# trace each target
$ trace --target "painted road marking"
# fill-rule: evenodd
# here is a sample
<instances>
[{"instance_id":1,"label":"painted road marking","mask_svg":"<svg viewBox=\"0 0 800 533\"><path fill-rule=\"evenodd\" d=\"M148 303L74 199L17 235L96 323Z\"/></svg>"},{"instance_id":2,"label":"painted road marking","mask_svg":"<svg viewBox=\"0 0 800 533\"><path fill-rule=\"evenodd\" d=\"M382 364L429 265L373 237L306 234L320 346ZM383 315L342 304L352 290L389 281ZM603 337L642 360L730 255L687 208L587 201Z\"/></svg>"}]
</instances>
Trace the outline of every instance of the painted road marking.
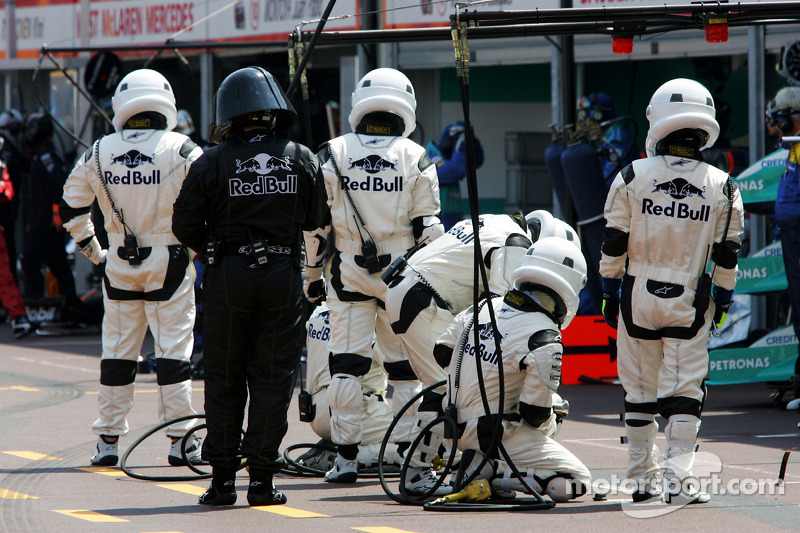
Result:
<instances>
[{"instance_id":1,"label":"painted road marking","mask_svg":"<svg viewBox=\"0 0 800 533\"><path fill-rule=\"evenodd\" d=\"M9 499L39 499L38 497L21 493L16 492L6 489L0 488L0 498Z\"/></svg>"},{"instance_id":2,"label":"painted road marking","mask_svg":"<svg viewBox=\"0 0 800 533\"><path fill-rule=\"evenodd\" d=\"M392 527L352 527L349 529L354 529L357 531L366 531L366 533L414 533L405 529L399 529Z\"/></svg>"},{"instance_id":3,"label":"painted road marking","mask_svg":"<svg viewBox=\"0 0 800 533\"><path fill-rule=\"evenodd\" d=\"M59 458L50 456L36 452L28 451L3 451L2 453L26 459L35 460L62 460Z\"/></svg>"},{"instance_id":4,"label":"painted road marking","mask_svg":"<svg viewBox=\"0 0 800 533\"><path fill-rule=\"evenodd\" d=\"M116 468L104 467L101 466L97 467L77 467L76 469L93 473L110 476L117 477L124 474L120 469Z\"/></svg>"},{"instance_id":5,"label":"painted road marking","mask_svg":"<svg viewBox=\"0 0 800 533\"><path fill-rule=\"evenodd\" d=\"M257 506L252 508L257 510L269 512L293 518L313 518L330 517L327 515L321 514L285 506ZM204 493L206 489L190 484L160 484L156 486L198 496Z\"/></svg>"},{"instance_id":6,"label":"painted road marking","mask_svg":"<svg viewBox=\"0 0 800 533\"><path fill-rule=\"evenodd\" d=\"M292 518L317 518L330 517L327 515L321 514L285 506L281 505L274 506L261 506L251 507L256 510L264 511Z\"/></svg>"},{"instance_id":7,"label":"painted road marking","mask_svg":"<svg viewBox=\"0 0 800 533\"><path fill-rule=\"evenodd\" d=\"M158 487L160 487L184 493L198 496L203 494L205 492L204 488L189 484L159 484Z\"/></svg>"},{"instance_id":8,"label":"painted road marking","mask_svg":"<svg viewBox=\"0 0 800 533\"><path fill-rule=\"evenodd\" d=\"M87 510L53 510L55 512L92 522L105 522L109 523L130 522L128 520Z\"/></svg>"},{"instance_id":9,"label":"painted road marking","mask_svg":"<svg viewBox=\"0 0 800 533\"><path fill-rule=\"evenodd\" d=\"M13 390L29 392L38 391L41 389L29 387L19 385L15 385L15 386L4 387L0 387L0 391L7 390Z\"/></svg>"}]
</instances>

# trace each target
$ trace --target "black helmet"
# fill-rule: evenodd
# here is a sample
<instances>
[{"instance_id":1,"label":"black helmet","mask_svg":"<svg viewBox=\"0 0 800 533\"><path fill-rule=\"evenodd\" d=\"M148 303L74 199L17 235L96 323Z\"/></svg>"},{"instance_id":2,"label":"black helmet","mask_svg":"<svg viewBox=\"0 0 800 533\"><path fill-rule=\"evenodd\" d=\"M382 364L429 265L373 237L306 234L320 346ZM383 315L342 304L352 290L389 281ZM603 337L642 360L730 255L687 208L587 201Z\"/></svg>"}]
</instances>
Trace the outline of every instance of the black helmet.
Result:
<instances>
[{"instance_id":1,"label":"black helmet","mask_svg":"<svg viewBox=\"0 0 800 533\"><path fill-rule=\"evenodd\" d=\"M212 140L218 141L225 137L235 121L262 121L265 115L270 115L271 121L269 125L273 130L287 129L297 121L297 114L278 83L268 71L261 67L246 67L234 72L224 79L215 95L215 118L212 127ZM257 115L260 111L264 114Z\"/></svg>"},{"instance_id":2,"label":"black helmet","mask_svg":"<svg viewBox=\"0 0 800 533\"><path fill-rule=\"evenodd\" d=\"M26 146L30 149L36 148L45 140L52 136L53 132L53 124L49 115L44 112L38 112L30 115L26 118L25 123L24 138Z\"/></svg>"}]
</instances>

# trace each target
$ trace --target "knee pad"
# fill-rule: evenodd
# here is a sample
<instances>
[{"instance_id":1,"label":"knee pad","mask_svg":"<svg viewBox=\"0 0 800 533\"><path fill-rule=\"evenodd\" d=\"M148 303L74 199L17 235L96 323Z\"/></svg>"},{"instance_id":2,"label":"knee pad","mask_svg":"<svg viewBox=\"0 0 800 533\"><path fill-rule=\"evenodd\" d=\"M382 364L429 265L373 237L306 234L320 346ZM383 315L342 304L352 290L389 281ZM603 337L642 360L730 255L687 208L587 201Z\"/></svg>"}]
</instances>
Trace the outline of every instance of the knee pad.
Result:
<instances>
[{"instance_id":1,"label":"knee pad","mask_svg":"<svg viewBox=\"0 0 800 533\"><path fill-rule=\"evenodd\" d=\"M360 381L354 376L346 374L336 374L331 377L331 382L328 388L328 394L331 416L331 440L336 444L357 444L361 441L362 435L361 409L362 393Z\"/></svg>"},{"instance_id":2,"label":"knee pad","mask_svg":"<svg viewBox=\"0 0 800 533\"><path fill-rule=\"evenodd\" d=\"M568 477L556 475L544 481L545 485L544 491L555 503L562 503L579 497L585 494L588 490L585 484L578 480Z\"/></svg>"},{"instance_id":3,"label":"knee pad","mask_svg":"<svg viewBox=\"0 0 800 533\"><path fill-rule=\"evenodd\" d=\"M396 418L400 411L421 389L421 385L419 381L414 380L412 381L390 381L390 385L393 387L392 406L392 410ZM415 406L414 404L406 410L398 421L393 432L392 440L395 442L411 442L417 417L417 410L419 403L418 399Z\"/></svg>"}]
</instances>

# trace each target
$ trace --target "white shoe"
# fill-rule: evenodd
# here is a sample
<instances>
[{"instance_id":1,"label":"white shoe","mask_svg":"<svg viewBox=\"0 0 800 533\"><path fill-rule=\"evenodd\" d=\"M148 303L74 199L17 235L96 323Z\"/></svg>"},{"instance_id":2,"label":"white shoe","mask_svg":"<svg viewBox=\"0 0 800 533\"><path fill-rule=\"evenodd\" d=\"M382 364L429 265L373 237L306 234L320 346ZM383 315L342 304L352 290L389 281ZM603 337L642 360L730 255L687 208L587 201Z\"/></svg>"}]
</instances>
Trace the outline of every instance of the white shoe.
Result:
<instances>
[{"instance_id":1,"label":"white shoe","mask_svg":"<svg viewBox=\"0 0 800 533\"><path fill-rule=\"evenodd\" d=\"M11 324L13 333L15 338L19 339L27 335L33 331L32 325L31 325L26 316L23 315L18 317L11 320Z\"/></svg>"},{"instance_id":2,"label":"white shoe","mask_svg":"<svg viewBox=\"0 0 800 533\"><path fill-rule=\"evenodd\" d=\"M347 460L337 453L333 468L325 474L325 481L332 483L353 483L358 479L357 462L356 460Z\"/></svg>"},{"instance_id":3,"label":"white shoe","mask_svg":"<svg viewBox=\"0 0 800 533\"><path fill-rule=\"evenodd\" d=\"M191 464L194 465L202 464L200 439L196 436L193 435L189 440L185 448L186 457ZM186 462L183 458L181 448L185 439L181 437L175 440L171 445L168 457L169 464L172 466L186 466Z\"/></svg>"},{"instance_id":4,"label":"white shoe","mask_svg":"<svg viewBox=\"0 0 800 533\"><path fill-rule=\"evenodd\" d=\"M97 453L92 457L90 461L93 466L115 466L118 461L118 447L119 439L118 436L114 443L108 443L104 441L102 437L100 437L97 446Z\"/></svg>"},{"instance_id":5,"label":"white shoe","mask_svg":"<svg viewBox=\"0 0 800 533\"><path fill-rule=\"evenodd\" d=\"M443 496L452 493L452 487L443 483L435 491L431 492L431 490L438 481L438 477L431 468L419 468L409 467L406 472L405 481L405 487L407 495L418 497Z\"/></svg>"}]
</instances>

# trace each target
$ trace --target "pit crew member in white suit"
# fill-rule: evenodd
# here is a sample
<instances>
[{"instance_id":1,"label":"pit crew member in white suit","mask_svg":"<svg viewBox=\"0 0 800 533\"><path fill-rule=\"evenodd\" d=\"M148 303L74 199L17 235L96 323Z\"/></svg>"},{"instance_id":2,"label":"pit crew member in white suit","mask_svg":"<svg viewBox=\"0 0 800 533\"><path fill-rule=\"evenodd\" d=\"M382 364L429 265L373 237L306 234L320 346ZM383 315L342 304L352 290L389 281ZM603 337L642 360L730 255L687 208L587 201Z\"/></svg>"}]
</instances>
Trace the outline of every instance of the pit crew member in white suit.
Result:
<instances>
[{"instance_id":1,"label":"pit crew member in white suit","mask_svg":"<svg viewBox=\"0 0 800 533\"><path fill-rule=\"evenodd\" d=\"M90 460L93 465L110 466L118 462L118 437L128 433L127 415L134 403L134 381L142 343L149 326L155 342L158 389L158 415L161 422L195 414L191 406L190 357L192 353L195 310L194 289L195 271L188 251L171 232L173 205L191 164L203 152L187 136L171 131L176 125L175 99L168 81L157 71L141 69L130 73L121 80L112 99L114 133L100 138L79 160L66 181L61 206L63 224L88 258L95 264L105 263L103 281L104 309L99 404L100 417L93 423L93 432L99 436L96 455ZM182 438L196 421L190 419L168 426L165 433L174 440L168 458L171 465L185 464L181 454ZM92 203L96 199L102 211L109 240L109 250L101 249L90 214ZM200 452L197 438L185 447L190 461L199 461Z\"/></svg>"}]
</instances>

